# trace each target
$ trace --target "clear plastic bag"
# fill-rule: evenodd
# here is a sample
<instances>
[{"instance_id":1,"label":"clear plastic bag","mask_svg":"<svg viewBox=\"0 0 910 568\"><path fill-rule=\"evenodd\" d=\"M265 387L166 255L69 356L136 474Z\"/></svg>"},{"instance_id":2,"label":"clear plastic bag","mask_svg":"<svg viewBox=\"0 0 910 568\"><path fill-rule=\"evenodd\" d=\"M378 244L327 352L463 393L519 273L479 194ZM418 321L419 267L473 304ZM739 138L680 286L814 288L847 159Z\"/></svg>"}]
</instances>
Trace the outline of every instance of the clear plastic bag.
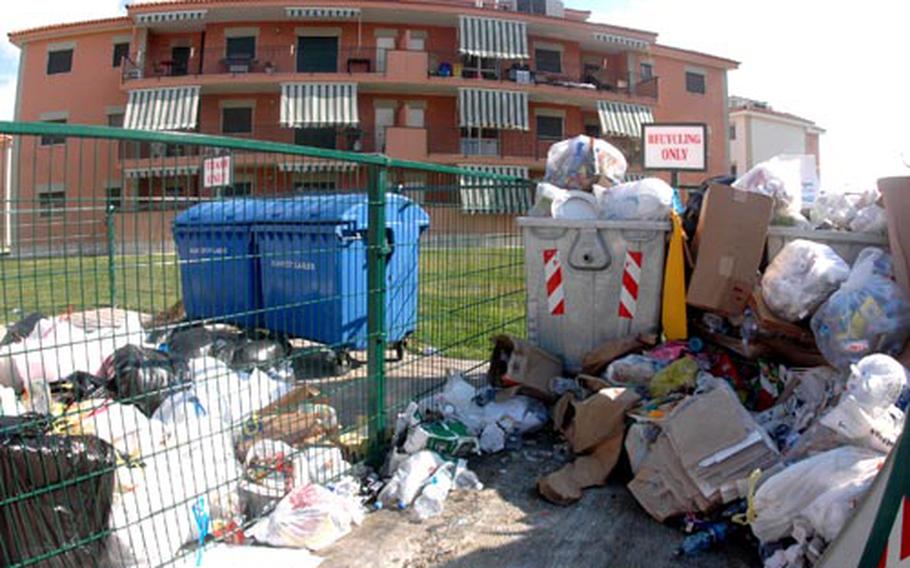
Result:
<instances>
[{"instance_id":1,"label":"clear plastic bag","mask_svg":"<svg viewBox=\"0 0 910 568\"><path fill-rule=\"evenodd\" d=\"M579 190L590 191L594 184L609 185L622 179L627 169L626 159L619 150L605 141L586 136L578 136L574 138L555 143L550 148L548 154L545 181L557 187L569 190Z\"/></svg>"},{"instance_id":2,"label":"clear plastic bag","mask_svg":"<svg viewBox=\"0 0 910 568\"><path fill-rule=\"evenodd\" d=\"M817 198L810 211L810 220L815 228L832 229L847 230L857 213L859 204L862 196L856 194L838 193L822 193Z\"/></svg>"},{"instance_id":3,"label":"clear plastic bag","mask_svg":"<svg viewBox=\"0 0 910 568\"><path fill-rule=\"evenodd\" d=\"M796 322L808 316L846 280L850 273L850 266L829 246L806 240L798 239L787 244L773 260L763 275L761 283L764 302L775 315L787 321Z\"/></svg>"},{"instance_id":4,"label":"clear plastic bag","mask_svg":"<svg viewBox=\"0 0 910 568\"><path fill-rule=\"evenodd\" d=\"M829 363L836 368L845 369L865 356L872 353L896 354L901 350L910 334L910 301L897 283L881 275L890 263L883 253L868 249L862 252L848 278L841 286L816 312L811 321L811 326L818 348Z\"/></svg>"},{"instance_id":5,"label":"clear plastic bag","mask_svg":"<svg viewBox=\"0 0 910 568\"><path fill-rule=\"evenodd\" d=\"M667 363L643 355L633 354L616 360L610 363L606 370L604 377L613 384L640 386L648 386L655 375L667 366Z\"/></svg>"},{"instance_id":6,"label":"clear plastic bag","mask_svg":"<svg viewBox=\"0 0 910 568\"><path fill-rule=\"evenodd\" d=\"M850 223L849 227L851 231L861 233L884 234L887 232L888 228L887 218L884 208L874 204L859 210L854 218Z\"/></svg>"},{"instance_id":7,"label":"clear plastic bag","mask_svg":"<svg viewBox=\"0 0 910 568\"><path fill-rule=\"evenodd\" d=\"M674 195L673 189L665 182L658 178L647 178L642 180L626 183L607 188L595 186L594 191L599 203L601 211L601 217L606 220L617 221L621 220L632 221L666 220L672 208Z\"/></svg>"},{"instance_id":8,"label":"clear plastic bag","mask_svg":"<svg viewBox=\"0 0 910 568\"><path fill-rule=\"evenodd\" d=\"M802 164L799 159L777 156L755 166L732 184L734 188L768 195L774 199L774 224L791 225L809 225L808 221L802 215Z\"/></svg>"}]
</instances>

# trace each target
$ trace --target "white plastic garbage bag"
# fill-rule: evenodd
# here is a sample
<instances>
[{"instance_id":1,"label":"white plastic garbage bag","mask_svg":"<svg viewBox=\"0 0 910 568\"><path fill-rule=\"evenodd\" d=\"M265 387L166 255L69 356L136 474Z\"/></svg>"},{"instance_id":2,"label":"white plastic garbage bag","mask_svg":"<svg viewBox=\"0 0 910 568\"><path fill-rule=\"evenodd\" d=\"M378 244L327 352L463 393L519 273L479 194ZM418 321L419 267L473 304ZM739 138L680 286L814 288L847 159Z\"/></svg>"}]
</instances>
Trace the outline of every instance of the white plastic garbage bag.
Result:
<instances>
[{"instance_id":1,"label":"white plastic garbage bag","mask_svg":"<svg viewBox=\"0 0 910 568\"><path fill-rule=\"evenodd\" d=\"M802 164L799 159L777 156L758 164L733 183L734 188L768 195L774 199L774 224L797 225L801 224L808 225L808 221L801 215L802 201Z\"/></svg>"},{"instance_id":2,"label":"white plastic garbage bag","mask_svg":"<svg viewBox=\"0 0 910 568\"><path fill-rule=\"evenodd\" d=\"M642 180L625 183L608 188L595 186L594 191L598 201L602 218L611 221L653 221L666 220L669 216L672 206L674 194L672 187L659 178L647 178Z\"/></svg>"},{"instance_id":3,"label":"white plastic garbage bag","mask_svg":"<svg viewBox=\"0 0 910 568\"><path fill-rule=\"evenodd\" d=\"M605 141L587 136L578 136L574 138L555 143L550 148L548 154L545 181L558 187L569 190L582 190L589 191L595 183L606 185L617 182L624 177L627 167L626 159L619 150Z\"/></svg>"},{"instance_id":4,"label":"white plastic garbage bag","mask_svg":"<svg viewBox=\"0 0 910 568\"><path fill-rule=\"evenodd\" d=\"M828 298L812 317L811 326L818 348L832 366L843 369L870 353L885 353L896 354L901 350L910 334L910 301L903 290L892 280L881 274L891 263L885 261L886 254L865 249L861 254L847 279L833 295Z\"/></svg>"},{"instance_id":5,"label":"white plastic garbage bag","mask_svg":"<svg viewBox=\"0 0 910 568\"><path fill-rule=\"evenodd\" d=\"M864 358L852 367L845 392L838 404L821 418L821 424L834 431L845 440L851 443L884 452L890 451L902 431L905 417L903 412L895 406L907 384L906 372L903 366L891 357L881 354L874 354Z\"/></svg>"},{"instance_id":6,"label":"white plastic garbage bag","mask_svg":"<svg viewBox=\"0 0 910 568\"><path fill-rule=\"evenodd\" d=\"M828 492L841 490L846 486L864 483L870 475L874 476L883 464L885 457L880 453L864 448L844 446L806 459L788 467L770 478L758 488L754 498L755 519L751 524L752 532L764 543L774 542L790 535L795 520L805 515L808 507ZM824 505L821 501L818 508L831 508L831 504ZM832 527L823 527L829 532Z\"/></svg>"},{"instance_id":7,"label":"white plastic garbage bag","mask_svg":"<svg viewBox=\"0 0 910 568\"><path fill-rule=\"evenodd\" d=\"M858 210L856 215L850 223L849 227L851 231L862 233L884 234L887 233L888 227L887 219L884 208L874 204Z\"/></svg>"},{"instance_id":8,"label":"white plastic garbage bag","mask_svg":"<svg viewBox=\"0 0 910 568\"><path fill-rule=\"evenodd\" d=\"M57 425L69 435L94 435L106 441L119 451L122 455L131 459L139 459L145 456L151 456L164 450L166 446L166 437L165 428L157 421L148 418L135 406L121 404L108 400L89 399L70 406Z\"/></svg>"},{"instance_id":9,"label":"white plastic garbage bag","mask_svg":"<svg viewBox=\"0 0 910 568\"><path fill-rule=\"evenodd\" d=\"M337 494L319 485L310 484L294 490L284 497L271 514L252 527L249 534L260 542L278 547L303 547L316 551L326 548L350 532L352 525L358 525L362 522L364 513L359 505L351 499Z\"/></svg>"},{"instance_id":10,"label":"white plastic garbage bag","mask_svg":"<svg viewBox=\"0 0 910 568\"><path fill-rule=\"evenodd\" d=\"M844 188L838 191L827 191L820 194L810 209L810 219L813 227L820 228L842 230L852 230L851 224L860 211L876 203L880 196L876 188L872 188L862 191L852 190L848 188Z\"/></svg>"},{"instance_id":11,"label":"white plastic garbage bag","mask_svg":"<svg viewBox=\"0 0 910 568\"><path fill-rule=\"evenodd\" d=\"M228 424L240 422L258 410L278 400L292 389L290 384L274 379L260 369L255 369L249 374L236 373L220 360L210 357L204 357L191 360L189 366L194 385L193 392L208 416Z\"/></svg>"},{"instance_id":12,"label":"white plastic garbage bag","mask_svg":"<svg viewBox=\"0 0 910 568\"><path fill-rule=\"evenodd\" d=\"M795 322L803 319L809 315L831 295L850 275L850 266L829 246L811 241L799 239L789 242L776 256L766 270L761 281L763 300L770 310L779 317L790 322Z\"/></svg>"},{"instance_id":13,"label":"white plastic garbage bag","mask_svg":"<svg viewBox=\"0 0 910 568\"><path fill-rule=\"evenodd\" d=\"M378 496L379 501L386 507L404 509L411 505L425 483L445 461L435 452L424 450L409 456L400 463L387 483Z\"/></svg>"},{"instance_id":14,"label":"white plastic garbage bag","mask_svg":"<svg viewBox=\"0 0 910 568\"><path fill-rule=\"evenodd\" d=\"M16 393L13 388L10 387L0 386L0 416L19 416L24 410L18 400Z\"/></svg>"}]
</instances>

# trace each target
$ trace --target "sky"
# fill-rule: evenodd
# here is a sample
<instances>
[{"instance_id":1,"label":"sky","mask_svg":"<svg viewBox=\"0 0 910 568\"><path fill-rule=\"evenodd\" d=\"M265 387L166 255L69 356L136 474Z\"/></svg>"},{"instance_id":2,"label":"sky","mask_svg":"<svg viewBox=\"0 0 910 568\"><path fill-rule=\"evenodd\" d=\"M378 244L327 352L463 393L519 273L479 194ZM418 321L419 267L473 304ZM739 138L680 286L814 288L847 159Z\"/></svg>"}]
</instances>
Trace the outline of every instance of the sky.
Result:
<instances>
[{"instance_id":1,"label":"sky","mask_svg":"<svg viewBox=\"0 0 910 568\"><path fill-rule=\"evenodd\" d=\"M869 185L883 175L910 174L910 76L907 63L910 58L910 2L899 0L866 0L859 4L812 0L764 0L760 3L718 0L567 0L566 6L593 11L593 20L656 32L660 43L715 54L742 62L739 69L729 74L729 93L769 102L775 109L810 118L828 131L821 137L822 188ZM6 38L8 31L53 23L111 16L121 12L122 0L5 0L0 28L0 119L12 118L18 51Z\"/></svg>"}]
</instances>

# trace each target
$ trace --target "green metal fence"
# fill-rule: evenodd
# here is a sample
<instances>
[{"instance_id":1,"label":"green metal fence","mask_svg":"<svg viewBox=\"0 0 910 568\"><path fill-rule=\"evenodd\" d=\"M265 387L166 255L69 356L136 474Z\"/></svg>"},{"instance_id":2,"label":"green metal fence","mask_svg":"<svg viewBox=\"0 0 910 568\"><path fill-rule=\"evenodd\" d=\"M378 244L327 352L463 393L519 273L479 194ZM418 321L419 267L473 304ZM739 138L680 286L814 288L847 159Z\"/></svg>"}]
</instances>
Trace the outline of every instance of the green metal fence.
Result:
<instances>
[{"instance_id":1,"label":"green metal fence","mask_svg":"<svg viewBox=\"0 0 910 568\"><path fill-rule=\"evenodd\" d=\"M0 134L14 136L11 160L0 159L0 184L6 192L3 226L5 256L0 259L0 317L7 330L0 352L0 382L7 397L0 423L0 558L2 566L155 566L173 564L211 540L236 540L293 485L337 479L381 455L396 413L411 400L441 387L449 369L477 371L488 357L491 336L524 329L523 257L512 216L532 199L529 181L474 171L361 154L235 138L147 132L74 125L0 122ZM207 185L206 161L228 157L231 183Z\"/></svg>"}]
</instances>

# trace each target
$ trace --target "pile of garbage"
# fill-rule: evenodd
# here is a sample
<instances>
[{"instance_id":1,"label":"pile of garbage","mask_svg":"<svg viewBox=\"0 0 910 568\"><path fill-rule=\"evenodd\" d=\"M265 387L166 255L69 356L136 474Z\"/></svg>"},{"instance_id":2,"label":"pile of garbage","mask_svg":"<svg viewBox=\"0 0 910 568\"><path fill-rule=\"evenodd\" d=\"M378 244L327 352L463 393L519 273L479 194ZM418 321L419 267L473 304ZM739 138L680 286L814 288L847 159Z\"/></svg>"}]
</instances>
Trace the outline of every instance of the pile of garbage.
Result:
<instances>
[{"instance_id":1,"label":"pile of garbage","mask_svg":"<svg viewBox=\"0 0 910 568\"><path fill-rule=\"evenodd\" d=\"M15 562L62 550L56 565L155 566L169 562L189 547L204 555L202 545L213 538L232 545L256 544L299 549L294 562L304 562L306 551L319 551L345 535L363 520L365 495L339 438L340 426L335 409L303 381L326 370L319 368L324 354L312 350L295 351L286 340L246 332L225 325L181 326L165 334L144 332L138 314L130 314L120 326L87 333L67 316L48 318L35 314L10 327L0 349L0 463L0 499L13 517L26 524L10 533L0 530L0 540ZM15 535L32 534L27 544Z\"/></svg>"}]
</instances>

